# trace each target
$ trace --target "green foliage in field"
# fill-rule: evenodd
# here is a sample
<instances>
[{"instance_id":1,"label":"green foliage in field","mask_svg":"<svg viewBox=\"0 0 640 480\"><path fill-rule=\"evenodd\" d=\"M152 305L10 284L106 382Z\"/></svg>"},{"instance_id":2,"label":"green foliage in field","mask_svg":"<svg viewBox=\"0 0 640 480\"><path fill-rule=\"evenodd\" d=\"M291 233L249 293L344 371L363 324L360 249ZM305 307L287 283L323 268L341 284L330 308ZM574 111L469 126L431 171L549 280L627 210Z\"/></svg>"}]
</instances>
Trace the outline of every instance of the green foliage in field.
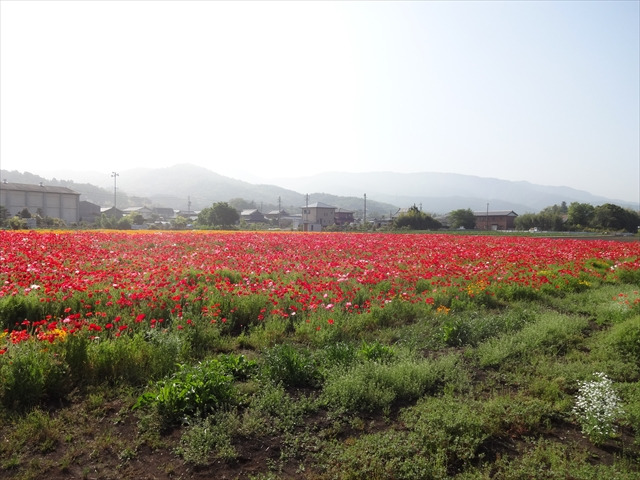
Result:
<instances>
[{"instance_id":1,"label":"green foliage in field","mask_svg":"<svg viewBox=\"0 0 640 480\"><path fill-rule=\"evenodd\" d=\"M252 363L246 362L230 356L226 356L221 359L215 358L201 362L195 365L183 364L179 366L177 371L167 378L156 382L150 390L139 397L133 408L153 406L168 426L192 417L204 418L208 415L237 402L237 397L233 383L235 374L240 378L245 378L253 367Z\"/></svg>"},{"instance_id":2,"label":"green foliage in field","mask_svg":"<svg viewBox=\"0 0 640 480\"><path fill-rule=\"evenodd\" d=\"M71 390L71 383L68 374L68 365L50 353L42 349L41 345L32 342L8 351L3 357L3 361L0 365L0 401L4 408L21 412L28 411L38 405L48 402L57 403Z\"/></svg>"},{"instance_id":3,"label":"green foliage in field","mask_svg":"<svg viewBox=\"0 0 640 480\"><path fill-rule=\"evenodd\" d=\"M626 360L640 364L640 316L636 316L618 324L613 325L606 339L607 345Z\"/></svg>"},{"instance_id":4,"label":"green foliage in field","mask_svg":"<svg viewBox=\"0 0 640 480\"><path fill-rule=\"evenodd\" d=\"M241 423L236 412L219 411L212 414L203 419L197 419L187 426L181 437L180 444L176 451L186 462L198 466L206 465L211 457L221 460L234 460L238 454L232 443L232 432L237 431Z\"/></svg>"},{"instance_id":5,"label":"green foliage in field","mask_svg":"<svg viewBox=\"0 0 640 480\"><path fill-rule=\"evenodd\" d=\"M0 331L6 329L13 329L15 325L18 325L26 319L39 319L44 317L45 313L45 308L37 296L32 294L32 295L0 297Z\"/></svg>"},{"instance_id":6,"label":"green foliage in field","mask_svg":"<svg viewBox=\"0 0 640 480\"><path fill-rule=\"evenodd\" d=\"M329 373L323 389L323 397L330 408L353 412L388 410L394 403L415 400L426 394L432 394L442 390L446 384L451 389L465 388L468 381L467 373L458 357L453 354L432 360L426 359L400 359L394 362L381 363L369 360L357 364L348 370L337 369Z\"/></svg>"},{"instance_id":7,"label":"green foliage in field","mask_svg":"<svg viewBox=\"0 0 640 480\"><path fill-rule=\"evenodd\" d=\"M319 381L319 372L316 364L311 354L307 349L301 348L296 348L289 344L276 345L266 351L263 358L264 364L263 370L267 378L277 384L281 383L286 386L293 387L316 386Z\"/></svg>"},{"instance_id":8,"label":"green foliage in field","mask_svg":"<svg viewBox=\"0 0 640 480\"><path fill-rule=\"evenodd\" d=\"M587 319L580 317L574 317L557 314L553 312L542 313L538 320L529 324L513 335L504 335L490 339L478 346L477 353L479 364L483 367L492 366L496 367L507 361L514 361L525 362L532 356L545 352L557 355L564 354L571 345L577 343L588 323Z\"/></svg>"}]
</instances>

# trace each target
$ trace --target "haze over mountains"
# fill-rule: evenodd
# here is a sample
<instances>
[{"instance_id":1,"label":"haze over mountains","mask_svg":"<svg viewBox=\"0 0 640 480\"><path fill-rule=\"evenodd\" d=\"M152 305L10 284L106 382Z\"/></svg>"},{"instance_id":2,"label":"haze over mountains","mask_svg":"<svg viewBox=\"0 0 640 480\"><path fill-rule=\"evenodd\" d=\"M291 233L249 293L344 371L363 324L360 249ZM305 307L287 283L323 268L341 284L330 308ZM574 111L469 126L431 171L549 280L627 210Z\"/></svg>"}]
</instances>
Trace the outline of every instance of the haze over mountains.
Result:
<instances>
[{"instance_id":1,"label":"haze over mountains","mask_svg":"<svg viewBox=\"0 0 640 480\"><path fill-rule=\"evenodd\" d=\"M594 204L613 203L625 207L638 208L632 202L602 197L568 187L536 185L525 181L511 181L467 175L429 172L407 173L382 172L354 173L331 172L296 178L281 178L270 180L273 184L256 184L220 175L208 169L188 164L159 169L139 168L118 172L117 180L118 206L131 206L145 203L186 210L190 201L191 210L199 210L215 202L241 198L252 203L265 212L280 206L294 214L306 203L308 194L310 203L320 201L340 207L362 212L364 205L364 193L367 197L367 216L386 215L399 208L417 205L427 212L441 214L460 208L470 208L476 211L485 211L488 202L490 210L512 210L519 214L538 211L553 204L577 202ZM42 181L51 185L63 185L80 192L81 198L105 206L113 204L113 178L101 173L60 171L41 173L49 178L29 173L2 171L2 178L10 182L35 183Z\"/></svg>"}]
</instances>

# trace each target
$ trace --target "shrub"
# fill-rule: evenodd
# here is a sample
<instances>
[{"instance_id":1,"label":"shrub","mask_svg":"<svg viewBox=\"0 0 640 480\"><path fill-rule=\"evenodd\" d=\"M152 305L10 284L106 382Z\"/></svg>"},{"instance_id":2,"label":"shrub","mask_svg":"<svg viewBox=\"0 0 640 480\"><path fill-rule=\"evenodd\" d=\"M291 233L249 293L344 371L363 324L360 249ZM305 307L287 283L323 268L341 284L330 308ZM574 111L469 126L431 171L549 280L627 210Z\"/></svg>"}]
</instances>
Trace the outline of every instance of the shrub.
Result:
<instances>
[{"instance_id":1,"label":"shrub","mask_svg":"<svg viewBox=\"0 0 640 480\"><path fill-rule=\"evenodd\" d=\"M636 316L619 324L613 325L608 336L608 343L614 350L625 358L635 362L640 363L640 316Z\"/></svg>"},{"instance_id":2,"label":"shrub","mask_svg":"<svg viewBox=\"0 0 640 480\"><path fill-rule=\"evenodd\" d=\"M491 433L495 436L519 437L541 433L549 428L554 414L553 405L548 402L521 394L504 394L495 396L483 402L483 412L487 416Z\"/></svg>"},{"instance_id":3,"label":"shrub","mask_svg":"<svg viewBox=\"0 0 640 480\"><path fill-rule=\"evenodd\" d=\"M412 322L419 317L425 307L422 304L405 301L399 298L395 298L384 305L372 307L370 315L374 325L377 327L386 327L397 326L407 324Z\"/></svg>"},{"instance_id":4,"label":"shrub","mask_svg":"<svg viewBox=\"0 0 640 480\"><path fill-rule=\"evenodd\" d=\"M635 285L640 285L640 269L620 268L617 272L618 277L622 282Z\"/></svg>"},{"instance_id":5,"label":"shrub","mask_svg":"<svg viewBox=\"0 0 640 480\"><path fill-rule=\"evenodd\" d=\"M181 437L179 446L176 451L186 462L198 466L206 465L211 455L218 459L231 460L237 457L237 452L232 443L232 433L238 429L240 422L236 412L217 412L203 419L197 419L185 429Z\"/></svg>"},{"instance_id":6,"label":"shrub","mask_svg":"<svg viewBox=\"0 0 640 480\"><path fill-rule=\"evenodd\" d=\"M131 337L121 337L114 340L104 339L106 340L95 339L89 344L88 357L91 379L93 383L107 382L113 385L122 383L130 385L143 385L151 379L159 378L174 370L177 353L176 345L170 342L154 343L149 336L147 341L141 333Z\"/></svg>"},{"instance_id":7,"label":"shrub","mask_svg":"<svg viewBox=\"0 0 640 480\"><path fill-rule=\"evenodd\" d=\"M452 390L458 387L466 372L460 365L457 356L448 356L433 360L418 360L412 359L400 360L391 364L380 364L370 361L356 365L346 372L339 370L330 372L321 395L330 406L352 412L386 410L396 401L414 400L427 393L433 393L443 388L446 383Z\"/></svg>"},{"instance_id":8,"label":"shrub","mask_svg":"<svg viewBox=\"0 0 640 480\"><path fill-rule=\"evenodd\" d=\"M69 368L69 374L75 386L80 386L86 381L89 362L88 348L89 342L88 338L84 335L79 333L72 335L67 335L61 347L63 357Z\"/></svg>"},{"instance_id":9,"label":"shrub","mask_svg":"<svg viewBox=\"0 0 640 480\"><path fill-rule=\"evenodd\" d=\"M498 313L487 311L462 312L447 316L441 327L442 340L449 346L463 346L467 345L476 346L481 342L489 338L503 334L515 332L521 329L530 321L532 316L530 312L516 309Z\"/></svg>"},{"instance_id":10,"label":"shrub","mask_svg":"<svg viewBox=\"0 0 640 480\"><path fill-rule=\"evenodd\" d=\"M571 443L562 443L544 439L540 439L528 445L522 455L512 459L507 456L497 459L490 469L492 474L478 478L492 478L498 480L545 479L568 479L597 480L603 478L608 478L618 480L634 480L638 478L637 465L625 465L624 459L615 459L612 465L601 464L593 465L593 454L588 450Z\"/></svg>"},{"instance_id":11,"label":"shrub","mask_svg":"<svg viewBox=\"0 0 640 480\"><path fill-rule=\"evenodd\" d=\"M404 480L412 480L416 479L433 480L448 478L446 460L443 454L429 455L409 432L404 431L391 430L363 435L356 439L350 437L346 442L329 446L321 450L317 455L327 472L329 478L335 478L355 480L385 480L389 479Z\"/></svg>"},{"instance_id":12,"label":"shrub","mask_svg":"<svg viewBox=\"0 0 640 480\"><path fill-rule=\"evenodd\" d=\"M43 350L37 342L26 342L9 349L2 357L0 364L0 400L3 406L8 409L22 412L27 411L37 405L62 399L71 390L71 384L68 374L68 367L55 352Z\"/></svg>"},{"instance_id":13,"label":"shrub","mask_svg":"<svg viewBox=\"0 0 640 480\"><path fill-rule=\"evenodd\" d=\"M223 365L216 358L193 366L184 364L179 365L178 371L167 378L157 382L150 391L140 396L133 408L138 408L150 405L154 406L160 415L168 425L189 417L203 417L214 412L221 407L230 404L234 398L233 377L227 373Z\"/></svg>"},{"instance_id":14,"label":"shrub","mask_svg":"<svg viewBox=\"0 0 640 480\"><path fill-rule=\"evenodd\" d=\"M391 346L384 345L376 341L371 343L364 341L357 353L359 356L367 360L379 363L386 363L391 361L396 355L394 350Z\"/></svg>"},{"instance_id":15,"label":"shrub","mask_svg":"<svg viewBox=\"0 0 640 480\"><path fill-rule=\"evenodd\" d=\"M43 305L35 294L27 295L13 295L0 298L0 331L6 329L12 329L26 319L31 321L40 320L43 316Z\"/></svg>"},{"instance_id":16,"label":"shrub","mask_svg":"<svg viewBox=\"0 0 640 480\"><path fill-rule=\"evenodd\" d=\"M272 382L294 387L317 386L320 378L319 371L310 353L307 349L301 349L299 350L288 344L281 344L273 347L265 352L264 357L264 364L263 370L265 374Z\"/></svg>"},{"instance_id":17,"label":"shrub","mask_svg":"<svg viewBox=\"0 0 640 480\"><path fill-rule=\"evenodd\" d=\"M260 323L260 318L263 313L270 304L267 296L257 294L253 294L248 296L239 296L234 299L233 306L226 315L226 322L223 323L225 333L237 334L248 329L249 327Z\"/></svg>"},{"instance_id":18,"label":"shrub","mask_svg":"<svg viewBox=\"0 0 640 480\"><path fill-rule=\"evenodd\" d=\"M200 360L204 358L216 350L224 350L224 340L222 339L219 326L202 321L194 321L192 325L183 331L185 341L185 345L181 347L184 352L183 356L185 360L189 358Z\"/></svg>"},{"instance_id":19,"label":"shrub","mask_svg":"<svg viewBox=\"0 0 640 480\"><path fill-rule=\"evenodd\" d=\"M61 433L64 427L64 421L58 417L54 417L50 415L46 411L36 408L24 416L16 417L15 422L15 429L9 433L8 429L0 447L0 456L7 458L12 455L18 455L22 451L34 451L42 453L47 453L54 450L61 440Z\"/></svg>"},{"instance_id":20,"label":"shrub","mask_svg":"<svg viewBox=\"0 0 640 480\"><path fill-rule=\"evenodd\" d=\"M613 388L612 381L603 373L599 372L594 374L596 380L580 382L575 406L573 411L582 427L582 432L587 435L593 443L600 444L613 435L616 431L615 421L623 414L619 398Z\"/></svg>"},{"instance_id":21,"label":"shrub","mask_svg":"<svg viewBox=\"0 0 640 480\"><path fill-rule=\"evenodd\" d=\"M542 352L552 353L556 355L566 352L570 345L580 339L582 330L587 326L588 320L584 318L568 316L552 313L546 313L535 322L528 324L520 331L512 335L503 335L497 338L493 338L479 345L476 351L481 367L496 366L511 358L524 359L531 355Z\"/></svg>"},{"instance_id":22,"label":"shrub","mask_svg":"<svg viewBox=\"0 0 640 480\"><path fill-rule=\"evenodd\" d=\"M419 401L417 405L401 412L402 429L394 429L361 435L357 438L348 438L345 442L327 446L317 455L331 478L367 479L400 479L409 480L418 479L433 480L452 477L451 473L481 458L481 448L488 436L483 425L486 420L479 402L459 400L449 396L440 398L428 397Z\"/></svg>"},{"instance_id":23,"label":"shrub","mask_svg":"<svg viewBox=\"0 0 640 480\"><path fill-rule=\"evenodd\" d=\"M223 370L228 374L229 374L236 380L242 381L247 379L257 372L258 368L257 362L254 360L248 360L245 355L229 354L219 356L218 360L220 363Z\"/></svg>"},{"instance_id":24,"label":"shrub","mask_svg":"<svg viewBox=\"0 0 640 480\"><path fill-rule=\"evenodd\" d=\"M275 385L271 383L265 383L252 399L242 418L242 425L238 433L247 436L262 435L283 432L290 432L303 423L304 414L314 411L319 407L314 397L300 396L294 399L284 388L282 384Z\"/></svg>"},{"instance_id":25,"label":"shrub","mask_svg":"<svg viewBox=\"0 0 640 480\"><path fill-rule=\"evenodd\" d=\"M420 400L415 407L404 410L401 415L401 419L410 427L420 445L424 448L429 455L440 455L445 457L447 465L451 466L461 463L468 463L479 457L479 450L484 441L489 437L487 425L488 420L483 411L482 403L466 399L457 399L449 395L442 397L426 397Z\"/></svg>"},{"instance_id":26,"label":"shrub","mask_svg":"<svg viewBox=\"0 0 640 480\"><path fill-rule=\"evenodd\" d=\"M357 359L357 350L351 343L341 342L336 342L338 343L328 344L322 349L318 355L319 361L325 370L329 370L339 368L346 368L351 366Z\"/></svg>"}]
</instances>

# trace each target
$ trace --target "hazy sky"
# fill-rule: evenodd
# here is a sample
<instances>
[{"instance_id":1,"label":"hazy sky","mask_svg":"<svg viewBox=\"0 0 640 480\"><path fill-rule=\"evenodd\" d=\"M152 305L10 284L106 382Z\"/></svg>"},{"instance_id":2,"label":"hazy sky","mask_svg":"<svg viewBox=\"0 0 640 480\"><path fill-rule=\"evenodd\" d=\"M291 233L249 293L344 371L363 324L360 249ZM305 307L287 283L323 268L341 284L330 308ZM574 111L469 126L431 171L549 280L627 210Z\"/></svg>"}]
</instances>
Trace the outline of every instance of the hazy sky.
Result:
<instances>
[{"instance_id":1,"label":"hazy sky","mask_svg":"<svg viewBox=\"0 0 640 480\"><path fill-rule=\"evenodd\" d=\"M67 1L0 1L0 168L41 174L72 169L112 172L137 167L159 167L188 163L205 166L216 172L249 181L333 171L451 172L553 185L564 185L619 199L637 201L640 185L640 1L453 1L369 2Z\"/></svg>"}]
</instances>

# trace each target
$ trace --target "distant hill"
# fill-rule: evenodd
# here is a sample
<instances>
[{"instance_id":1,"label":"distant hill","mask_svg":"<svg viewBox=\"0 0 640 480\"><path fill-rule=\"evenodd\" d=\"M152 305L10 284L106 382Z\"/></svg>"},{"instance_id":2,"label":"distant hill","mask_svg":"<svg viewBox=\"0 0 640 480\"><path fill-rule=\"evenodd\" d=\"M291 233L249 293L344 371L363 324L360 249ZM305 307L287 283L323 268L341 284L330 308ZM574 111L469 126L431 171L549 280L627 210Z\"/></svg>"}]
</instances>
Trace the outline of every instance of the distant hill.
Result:
<instances>
[{"instance_id":1,"label":"distant hill","mask_svg":"<svg viewBox=\"0 0 640 480\"><path fill-rule=\"evenodd\" d=\"M513 210L517 213L537 212L546 207L555 204L577 202L598 205L609 202L625 207L638 207L628 202L593 195L588 192L566 187L536 185L525 181L510 181L491 178L457 174L428 172L406 173L382 172L360 173L341 173L333 172L304 177L272 180L277 184L289 188L295 186L302 191L313 189L330 192L336 195L350 195L361 192L366 192L369 198L402 206L421 205L424 211L435 213L446 213L452 210L463 208L470 208L475 211L484 211L488 202L491 210Z\"/></svg>"},{"instance_id":2,"label":"distant hill","mask_svg":"<svg viewBox=\"0 0 640 480\"><path fill-rule=\"evenodd\" d=\"M186 164L165 168L138 168L119 172L117 179L118 207L145 205L187 210L190 201L191 210L197 211L219 201L227 201L240 198L252 203L264 213L280 207L292 213L298 213L307 200L307 192L310 203L319 201L357 212L356 216L361 217L364 209L364 194L367 195L367 218L386 216L400 208L414 205L421 206L424 211L436 214L444 214L455 209L470 208L475 211L485 211L488 202L490 210L512 210L519 214L539 211L548 206L565 202L569 204L574 201L596 205L612 203L625 207L637 208L628 202L601 197L568 187L542 186L523 181L511 181L466 175L428 172L412 173L377 172L363 173L326 173L304 177L272 180L276 185L254 184L224 176L202 167ZM2 178L14 182L67 186L81 193L81 200L88 200L103 206L111 206L113 202L113 188L103 187L111 182L107 175L87 172L64 172L65 177L74 177L76 181L51 179L28 173L2 171ZM100 182L101 188L88 181Z\"/></svg>"},{"instance_id":3,"label":"distant hill","mask_svg":"<svg viewBox=\"0 0 640 480\"><path fill-rule=\"evenodd\" d=\"M291 213L300 213L300 208L308 201L305 194L273 185L253 184L223 176L204 168L191 165L177 165L172 167L155 169L143 168L122 171L117 178L117 207L145 205L187 210L190 202L191 210L198 211L219 201L227 201L240 198L252 203L264 213L281 207ZM81 193L81 200L87 200L102 206L113 206L113 188L102 188L86 183L46 178L28 172L6 171L2 170L2 178L12 182L36 184L40 182L50 185L65 186ZM309 203L318 201L357 212L357 216L361 216L364 209L364 197L333 195L329 193L309 193ZM371 199L367 201L367 217L388 215L399 208L395 205ZM76 173L64 172L65 176L75 175L79 179L88 178L98 182L100 177L93 173L81 172Z\"/></svg>"}]
</instances>

